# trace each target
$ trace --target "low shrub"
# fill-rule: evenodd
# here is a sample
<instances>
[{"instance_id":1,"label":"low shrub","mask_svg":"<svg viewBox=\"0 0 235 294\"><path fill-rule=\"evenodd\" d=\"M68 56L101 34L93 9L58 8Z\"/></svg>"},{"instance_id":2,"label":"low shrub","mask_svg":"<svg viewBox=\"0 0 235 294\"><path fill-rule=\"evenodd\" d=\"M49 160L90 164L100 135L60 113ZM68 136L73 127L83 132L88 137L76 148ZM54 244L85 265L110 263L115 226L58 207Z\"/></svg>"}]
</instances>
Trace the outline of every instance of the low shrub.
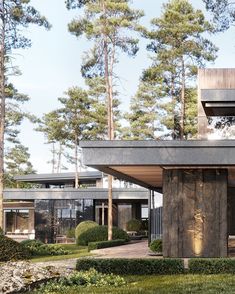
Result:
<instances>
[{"instance_id":1,"label":"low shrub","mask_svg":"<svg viewBox=\"0 0 235 294\"><path fill-rule=\"evenodd\" d=\"M113 274L132 275L153 275L160 274L158 275L169 274L180 274L184 272L184 267L182 259L125 259L127 258L119 259L94 259L85 258L77 260L76 269L80 271L87 270L93 268L99 272L108 274L113 273Z\"/></svg>"},{"instance_id":2,"label":"low shrub","mask_svg":"<svg viewBox=\"0 0 235 294\"><path fill-rule=\"evenodd\" d=\"M79 239L81 234L85 233L86 231L90 229L98 226L98 224L96 222L92 221L84 221L80 223L79 223L76 228L75 231L75 236L77 244L79 244Z\"/></svg>"},{"instance_id":3,"label":"low shrub","mask_svg":"<svg viewBox=\"0 0 235 294\"><path fill-rule=\"evenodd\" d=\"M106 241L108 238L108 227L106 226L96 226L92 228L91 228L80 235L77 239L77 244L80 245L87 246L89 242ZM122 239L126 240L124 241L129 241L129 237L127 233L123 230L117 227L113 227L113 240Z\"/></svg>"},{"instance_id":4,"label":"low shrub","mask_svg":"<svg viewBox=\"0 0 235 294\"><path fill-rule=\"evenodd\" d=\"M0 261L2 262L4 261L29 259L29 255L26 249L19 243L3 235L0 235Z\"/></svg>"},{"instance_id":5,"label":"low shrub","mask_svg":"<svg viewBox=\"0 0 235 294\"><path fill-rule=\"evenodd\" d=\"M153 240L150 245L150 250L154 252L162 252L162 240L160 239L155 239L157 240Z\"/></svg>"},{"instance_id":6,"label":"low shrub","mask_svg":"<svg viewBox=\"0 0 235 294\"><path fill-rule=\"evenodd\" d=\"M140 220L134 219L129 220L126 224L126 227L127 231L136 231L136 232L140 231L140 230L142 226L142 224Z\"/></svg>"},{"instance_id":7,"label":"low shrub","mask_svg":"<svg viewBox=\"0 0 235 294\"><path fill-rule=\"evenodd\" d=\"M48 245L38 240L26 240L21 242L21 246L27 250L31 256L35 256L58 255L66 255L70 253L70 251L64 249L59 245Z\"/></svg>"},{"instance_id":8,"label":"low shrub","mask_svg":"<svg viewBox=\"0 0 235 294\"><path fill-rule=\"evenodd\" d=\"M68 230L66 234L66 237L69 238L75 238L75 228L72 228Z\"/></svg>"},{"instance_id":9,"label":"low shrub","mask_svg":"<svg viewBox=\"0 0 235 294\"><path fill-rule=\"evenodd\" d=\"M199 258L189 259L189 272L194 274L225 274L229 273L234 274L235 272L235 261L234 259L224 258L202 258L204 259Z\"/></svg>"},{"instance_id":10,"label":"low shrub","mask_svg":"<svg viewBox=\"0 0 235 294\"><path fill-rule=\"evenodd\" d=\"M41 293L55 293L63 291L64 293L74 291L73 293L79 293L79 287L87 287L91 286L102 287L107 286L118 287L126 284L125 279L117 275L110 274L110 275L103 274L98 272L94 269L90 269L89 271L81 271L60 279L56 282L52 281L48 282L46 285L42 286L34 291L32 292Z\"/></svg>"},{"instance_id":11,"label":"low shrub","mask_svg":"<svg viewBox=\"0 0 235 294\"><path fill-rule=\"evenodd\" d=\"M99 249L111 247L123 245L127 243L127 241L123 239L116 239L118 240L103 241L93 242L89 242L88 245L88 251L95 250L95 249Z\"/></svg>"}]
</instances>

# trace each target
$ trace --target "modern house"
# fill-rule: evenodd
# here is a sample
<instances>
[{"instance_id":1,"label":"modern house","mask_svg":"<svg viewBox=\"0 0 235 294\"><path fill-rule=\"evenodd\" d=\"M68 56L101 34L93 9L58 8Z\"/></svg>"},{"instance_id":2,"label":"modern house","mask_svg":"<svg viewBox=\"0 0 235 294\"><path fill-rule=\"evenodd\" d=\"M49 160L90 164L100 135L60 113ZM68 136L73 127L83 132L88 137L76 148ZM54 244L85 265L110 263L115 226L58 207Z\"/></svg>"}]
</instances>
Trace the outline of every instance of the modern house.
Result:
<instances>
[{"instance_id":1,"label":"modern house","mask_svg":"<svg viewBox=\"0 0 235 294\"><path fill-rule=\"evenodd\" d=\"M228 236L234 234L235 228L235 140L208 140L207 135L209 122L213 116L218 120L227 120L229 116L235 116L235 69L200 69L198 79L198 139L187 141L95 141L82 142L85 165L89 166L116 177L139 185L153 191L163 192L163 257L226 257L228 252Z\"/></svg>"},{"instance_id":2,"label":"modern house","mask_svg":"<svg viewBox=\"0 0 235 294\"><path fill-rule=\"evenodd\" d=\"M69 229L74 228L83 220L93 220L100 224L107 225L107 215L108 205L107 201L108 195L107 182L107 178L103 173L96 171L88 171L79 173L79 189L74 189L75 177L74 173L46 174L37 174L18 176L15 179L20 182L31 183L34 188L26 189L6 189L4 192L4 230L5 234L15 239L21 240L29 238L36 238L46 242L54 242L63 236L65 236ZM148 216L148 205L149 191L128 182L115 179L113 193L113 213L114 225L125 229L127 221L133 218L147 220Z\"/></svg>"}]
</instances>

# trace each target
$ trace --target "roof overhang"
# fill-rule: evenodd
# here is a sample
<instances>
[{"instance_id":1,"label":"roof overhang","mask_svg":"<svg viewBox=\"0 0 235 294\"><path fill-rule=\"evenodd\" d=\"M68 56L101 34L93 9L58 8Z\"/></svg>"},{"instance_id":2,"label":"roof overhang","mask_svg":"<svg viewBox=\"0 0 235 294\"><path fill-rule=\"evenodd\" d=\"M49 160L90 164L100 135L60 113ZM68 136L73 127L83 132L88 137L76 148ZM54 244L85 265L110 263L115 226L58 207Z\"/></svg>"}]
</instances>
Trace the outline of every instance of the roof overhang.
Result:
<instances>
[{"instance_id":1,"label":"roof overhang","mask_svg":"<svg viewBox=\"0 0 235 294\"><path fill-rule=\"evenodd\" d=\"M75 180L75 172L68 172L66 173L61 173L35 174L19 175L14 177L15 180L21 182L38 183L42 184L47 183L54 183L52 184L61 183L70 183L70 182ZM79 175L79 179L84 181L88 180L86 181L97 179L101 179L102 177L102 173L98 171L89 171L85 172L80 172Z\"/></svg>"},{"instance_id":2,"label":"roof overhang","mask_svg":"<svg viewBox=\"0 0 235 294\"><path fill-rule=\"evenodd\" d=\"M202 169L211 168L224 168L229 170L229 186L235 186L235 140L205 141L191 140L193 141L85 141L81 142L81 146L84 154L84 164L122 179L135 183L152 190L160 191L162 188L162 173L163 169L172 169L176 168L193 169L198 168Z\"/></svg>"},{"instance_id":3,"label":"roof overhang","mask_svg":"<svg viewBox=\"0 0 235 294\"><path fill-rule=\"evenodd\" d=\"M3 196L5 200L64 200L95 199L99 200L108 198L108 188L94 188L78 189L72 188L74 189L4 189ZM149 191L145 189L139 188L113 188L113 199L116 200L147 200L149 196Z\"/></svg>"},{"instance_id":4,"label":"roof overhang","mask_svg":"<svg viewBox=\"0 0 235 294\"><path fill-rule=\"evenodd\" d=\"M207 116L234 116L235 110L235 89L201 89L201 101Z\"/></svg>"}]
</instances>

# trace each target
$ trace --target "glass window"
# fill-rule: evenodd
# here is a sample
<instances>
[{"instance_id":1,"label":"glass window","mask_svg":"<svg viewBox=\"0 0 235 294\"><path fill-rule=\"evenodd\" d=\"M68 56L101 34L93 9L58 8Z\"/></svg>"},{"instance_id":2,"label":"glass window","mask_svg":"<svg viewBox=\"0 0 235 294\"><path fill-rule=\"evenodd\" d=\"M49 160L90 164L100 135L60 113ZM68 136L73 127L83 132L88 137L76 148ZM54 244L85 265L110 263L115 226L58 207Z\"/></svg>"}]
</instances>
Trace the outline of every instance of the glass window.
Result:
<instances>
[{"instance_id":1,"label":"glass window","mask_svg":"<svg viewBox=\"0 0 235 294\"><path fill-rule=\"evenodd\" d=\"M147 219L148 217L148 205L143 205L142 203L141 208L141 219Z\"/></svg>"},{"instance_id":2,"label":"glass window","mask_svg":"<svg viewBox=\"0 0 235 294\"><path fill-rule=\"evenodd\" d=\"M122 228L122 229L126 230L126 223L130 220L132 219L132 205L130 204L119 204L118 207L118 227Z\"/></svg>"},{"instance_id":3,"label":"glass window","mask_svg":"<svg viewBox=\"0 0 235 294\"><path fill-rule=\"evenodd\" d=\"M4 211L5 215L5 229L6 233L23 233L23 231L28 230L29 226L29 210L25 209L23 210L17 209L13 209L15 210L6 210Z\"/></svg>"}]
</instances>

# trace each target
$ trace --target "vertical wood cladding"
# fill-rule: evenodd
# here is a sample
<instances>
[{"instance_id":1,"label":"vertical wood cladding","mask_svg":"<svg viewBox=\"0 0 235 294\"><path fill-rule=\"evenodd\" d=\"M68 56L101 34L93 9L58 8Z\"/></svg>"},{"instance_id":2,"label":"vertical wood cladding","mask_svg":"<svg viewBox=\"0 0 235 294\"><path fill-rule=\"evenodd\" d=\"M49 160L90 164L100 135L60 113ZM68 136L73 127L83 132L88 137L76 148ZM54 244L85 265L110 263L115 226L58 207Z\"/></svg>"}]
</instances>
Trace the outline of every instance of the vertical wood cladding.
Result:
<instances>
[{"instance_id":1,"label":"vertical wood cladding","mask_svg":"<svg viewBox=\"0 0 235 294\"><path fill-rule=\"evenodd\" d=\"M164 170L163 179L163 257L227 257L227 171L220 169L186 170Z\"/></svg>"},{"instance_id":2,"label":"vertical wood cladding","mask_svg":"<svg viewBox=\"0 0 235 294\"><path fill-rule=\"evenodd\" d=\"M233 68L221 68L219 69L199 69L198 72L198 84L199 90L202 89L235 89L235 69Z\"/></svg>"},{"instance_id":3,"label":"vertical wood cladding","mask_svg":"<svg viewBox=\"0 0 235 294\"><path fill-rule=\"evenodd\" d=\"M210 89L217 90L221 89L226 90L231 89L235 89L235 69L233 68L220 68L215 69L209 68L211 69L199 69L198 72L198 139L207 139L207 131L208 123L207 116L205 112L204 108L201 102L201 90L204 89Z\"/></svg>"}]
</instances>

